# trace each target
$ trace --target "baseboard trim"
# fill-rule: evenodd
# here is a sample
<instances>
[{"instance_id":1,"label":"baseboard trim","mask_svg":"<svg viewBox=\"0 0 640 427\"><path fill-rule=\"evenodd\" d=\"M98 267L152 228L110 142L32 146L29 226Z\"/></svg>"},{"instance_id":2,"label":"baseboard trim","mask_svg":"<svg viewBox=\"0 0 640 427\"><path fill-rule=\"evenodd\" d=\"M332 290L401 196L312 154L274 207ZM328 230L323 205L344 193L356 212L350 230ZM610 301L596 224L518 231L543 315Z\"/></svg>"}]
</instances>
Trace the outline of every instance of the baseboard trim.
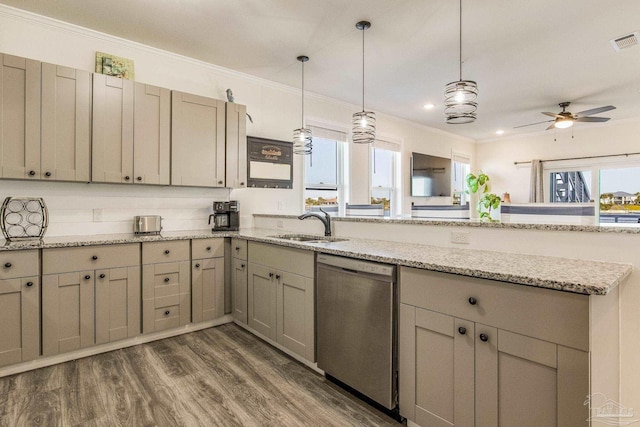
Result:
<instances>
[{"instance_id":1,"label":"baseboard trim","mask_svg":"<svg viewBox=\"0 0 640 427\"><path fill-rule=\"evenodd\" d=\"M229 314L214 320L195 324L190 324L174 329L142 335L115 342L97 345L58 355L44 357L14 365L11 365L0 369L0 378L65 362L111 351L129 347L167 338L201 330L233 322L233 317Z\"/></svg>"}]
</instances>

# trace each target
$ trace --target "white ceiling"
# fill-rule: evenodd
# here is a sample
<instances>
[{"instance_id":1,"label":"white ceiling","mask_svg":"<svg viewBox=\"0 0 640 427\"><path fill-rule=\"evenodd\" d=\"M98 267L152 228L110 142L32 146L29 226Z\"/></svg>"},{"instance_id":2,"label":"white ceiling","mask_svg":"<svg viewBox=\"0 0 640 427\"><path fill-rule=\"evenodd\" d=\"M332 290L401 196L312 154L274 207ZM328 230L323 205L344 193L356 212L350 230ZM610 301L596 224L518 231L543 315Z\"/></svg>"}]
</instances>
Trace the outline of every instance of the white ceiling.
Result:
<instances>
[{"instance_id":1,"label":"white ceiling","mask_svg":"<svg viewBox=\"0 0 640 427\"><path fill-rule=\"evenodd\" d=\"M305 90L356 104L361 103L361 33L354 27L357 21L365 19L373 23L365 35L366 57L366 109L389 114L478 140L493 139L497 129L505 129L505 136L546 129L545 123L516 130L514 126L546 120L541 111L558 112L560 101L572 101L569 111L576 112L611 104L618 108L600 115L617 120L640 116L640 45L616 53L608 40L640 30L640 0L598 0L463 0L462 78L479 82L478 119L474 124L451 125L445 124L442 104L444 84L458 79L458 1L452 0L55 0L0 0L2 3L295 87L300 87L300 66L295 57L304 53L311 58L305 66ZM422 108L428 101L437 105L431 112ZM578 123L581 128L598 124Z\"/></svg>"}]
</instances>

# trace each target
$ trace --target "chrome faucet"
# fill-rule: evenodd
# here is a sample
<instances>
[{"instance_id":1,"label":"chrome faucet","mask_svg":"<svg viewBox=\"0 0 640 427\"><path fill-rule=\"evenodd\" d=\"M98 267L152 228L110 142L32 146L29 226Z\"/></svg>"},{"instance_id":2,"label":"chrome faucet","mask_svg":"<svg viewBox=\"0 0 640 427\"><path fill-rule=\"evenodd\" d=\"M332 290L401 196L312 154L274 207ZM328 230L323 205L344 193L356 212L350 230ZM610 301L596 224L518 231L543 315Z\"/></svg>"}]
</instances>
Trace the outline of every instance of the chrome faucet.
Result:
<instances>
[{"instance_id":1,"label":"chrome faucet","mask_svg":"<svg viewBox=\"0 0 640 427\"><path fill-rule=\"evenodd\" d=\"M307 218L314 217L318 219L323 223L325 229L324 236L331 236L331 224L330 215L320 207L320 211L324 214L324 217L318 213L312 212L305 213L299 216L298 219L303 220Z\"/></svg>"}]
</instances>

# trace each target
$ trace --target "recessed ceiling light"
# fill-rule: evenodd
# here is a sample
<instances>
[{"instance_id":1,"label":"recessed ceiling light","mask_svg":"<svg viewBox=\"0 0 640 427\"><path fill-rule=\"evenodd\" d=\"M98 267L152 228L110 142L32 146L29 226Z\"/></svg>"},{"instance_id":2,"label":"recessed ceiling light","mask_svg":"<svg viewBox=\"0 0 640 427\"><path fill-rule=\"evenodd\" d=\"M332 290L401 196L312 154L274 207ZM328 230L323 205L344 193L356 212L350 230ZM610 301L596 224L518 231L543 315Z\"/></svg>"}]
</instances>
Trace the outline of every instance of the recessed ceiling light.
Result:
<instances>
[{"instance_id":1,"label":"recessed ceiling light","mask_svg":"<svg viewBox=\"0 0 640 427\"><path fill-rule=\"evenodd\" d=\"M434 108L435 106L435 105L431 103L428 103L424 105L424 108L430 110Z\"/></svg>"},{"instance_id":2,"label":"recessed ceiling light","mask_svg":"<svg viewBox=\"0 0 640 427\"><path fill-rule=\"evenodd\" d=\"M502 135L506 132L503 130L497 130L496 133L498 135Z\"/></svg>"}]
</instances>

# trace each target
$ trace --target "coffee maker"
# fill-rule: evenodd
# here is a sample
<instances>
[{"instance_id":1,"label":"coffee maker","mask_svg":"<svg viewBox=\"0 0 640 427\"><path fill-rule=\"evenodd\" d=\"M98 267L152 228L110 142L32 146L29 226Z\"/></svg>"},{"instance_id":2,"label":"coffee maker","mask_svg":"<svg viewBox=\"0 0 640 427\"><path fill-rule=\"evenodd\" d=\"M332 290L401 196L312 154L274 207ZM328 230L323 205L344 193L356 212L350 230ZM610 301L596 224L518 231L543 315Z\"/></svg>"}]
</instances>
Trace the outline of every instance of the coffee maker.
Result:
<instances>
[{"instance_id":1,"label":"coffee maker","mask_svg":"<svg viewBox=\"0 0 640 427\"><path fill-rule=\"evenodd\" d=\"M229 201L227 202L213 202L213 211L214 213L209 216L209 224L213 224L212 231L237 231L239 228L239 201Z\"/></svg>"}]
</instances>

